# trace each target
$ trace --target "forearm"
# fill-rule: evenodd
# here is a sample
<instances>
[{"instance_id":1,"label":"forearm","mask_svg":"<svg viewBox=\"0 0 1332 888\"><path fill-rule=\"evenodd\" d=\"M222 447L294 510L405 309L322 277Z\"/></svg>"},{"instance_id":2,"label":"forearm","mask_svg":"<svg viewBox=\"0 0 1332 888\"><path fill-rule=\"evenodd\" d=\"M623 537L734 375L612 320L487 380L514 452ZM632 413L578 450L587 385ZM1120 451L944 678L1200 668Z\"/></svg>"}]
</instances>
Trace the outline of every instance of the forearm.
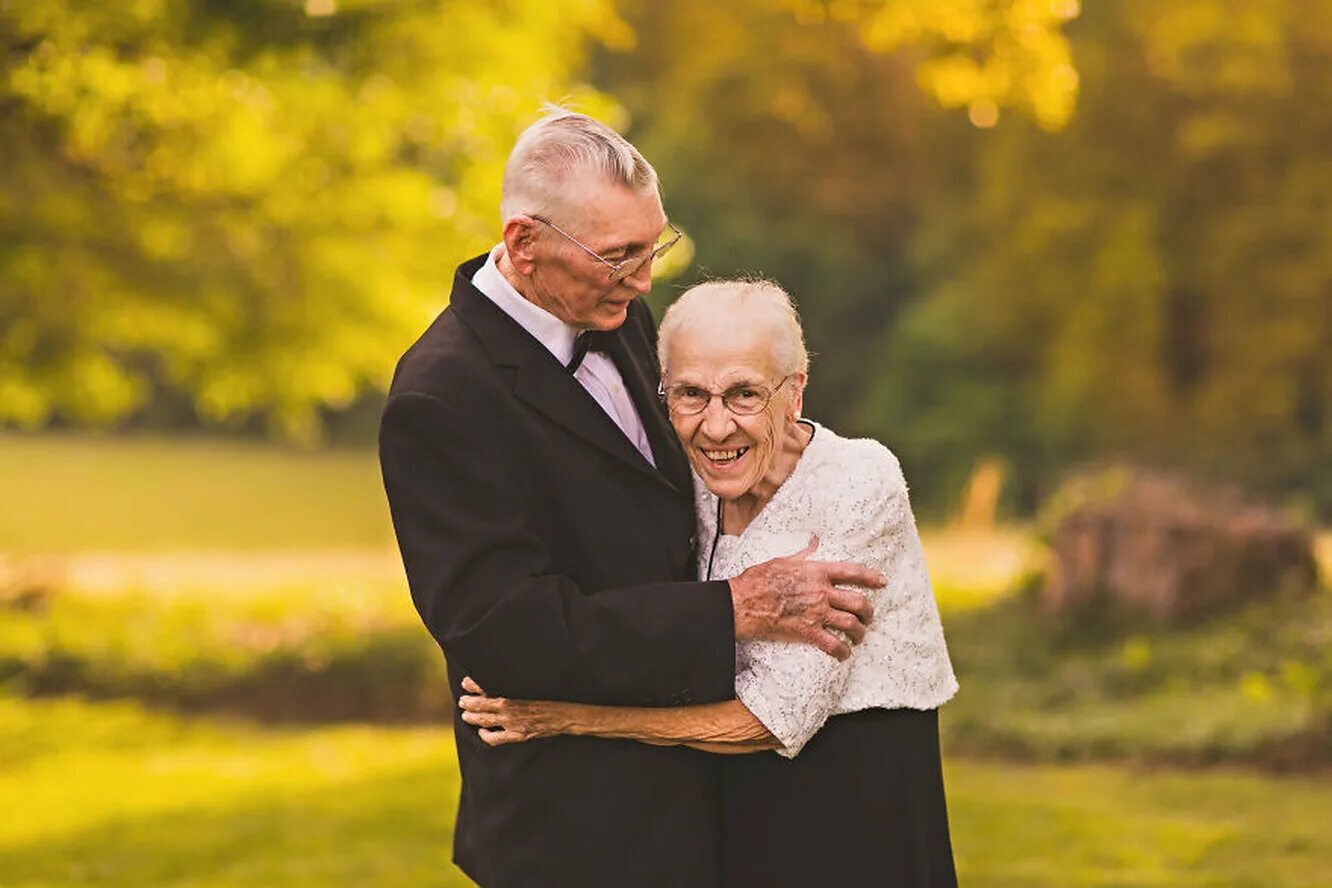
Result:
<instances>
[{"instance_id":1,"label":"forearm","mask_svg":"<svg viewBox=\"0 0 1332 888\"><path fill-rule=\"evenodd\" d=\"M612 707L578 704L550 704L561 709L558 715L564 733L583 736L626 739L657 745L687 745L713 753L747 753L777 748L777 742L760 721L737 699L724 702L676 708Z\"/></svg>"}]
</instances>

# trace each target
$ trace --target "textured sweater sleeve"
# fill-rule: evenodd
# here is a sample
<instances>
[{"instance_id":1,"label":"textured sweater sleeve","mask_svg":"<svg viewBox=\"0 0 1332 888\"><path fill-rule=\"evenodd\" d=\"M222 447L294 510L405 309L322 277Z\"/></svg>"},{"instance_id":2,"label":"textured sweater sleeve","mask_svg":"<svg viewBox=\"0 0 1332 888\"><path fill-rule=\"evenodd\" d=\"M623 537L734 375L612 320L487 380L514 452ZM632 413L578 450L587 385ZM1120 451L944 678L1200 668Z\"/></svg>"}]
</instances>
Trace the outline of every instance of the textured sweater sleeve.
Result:
<instances>
[{"instance_id":1,"label":"textured sweater sleeve","mask_svg":"<svg viewBox=\"0 0 1332 888\"><path fill-rule=\"evenodd\" d=\"M896 460L884 447L857 448L849 465L829 465L807 478L799 495L811 498L808 510L800 510L811 516L820 538L818 559L855 562L882 571L889 579L889 586L871 596L878 614L891 606L891 598L923 580L929 588L922 560L910 557L909 541L916 536L905 484ZM841 662L808 644L787 642L753 642L746 651L745 662L736 677L736 695L781 743L779 754L792 759L833 714L862 649L854 648L851 657Z\"/></svg>"}]
</instances>

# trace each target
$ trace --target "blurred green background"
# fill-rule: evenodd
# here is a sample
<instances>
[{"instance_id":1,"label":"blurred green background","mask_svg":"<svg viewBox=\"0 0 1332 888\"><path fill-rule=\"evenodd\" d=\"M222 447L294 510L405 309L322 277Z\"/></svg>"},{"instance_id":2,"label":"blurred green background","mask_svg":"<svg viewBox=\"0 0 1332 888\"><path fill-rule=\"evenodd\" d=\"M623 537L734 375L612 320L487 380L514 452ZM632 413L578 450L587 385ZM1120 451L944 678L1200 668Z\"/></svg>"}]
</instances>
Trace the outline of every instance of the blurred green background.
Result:
<instances>
[{"instance_id":1,"label":"blurred green background","mask_svg":"<svg viewBox=\"0 0 1332 888\"><path fill-rule=\"evenodd\" d=\"M456 0L0 0L0 796L0 885L465 885L448 861L457 779L440 657L412 612L395 554L372 445L382 395L398 355L445 304L454 266L497 241L499 173L513 139L547 101L564 101L620 128L660 170L667 210L692 246L655 285L655 310L701 277L762 272L796 296L814 357L808 412L847 433L875 435L899 453L910 481L962 691L942 715L957 859L964 884L983 886L1326 886L1332 862L1332 596L1255 588L1252 603L1190 625L1060 620L1031 607L1048 555L1032 523L1071 469L1112 460L1241 485L1307 527L1332 522L1332 2L1322 0L827 0L460 2ZM1332 537L1318 543L1327 578Z\"/></svg>"}]
</instances>

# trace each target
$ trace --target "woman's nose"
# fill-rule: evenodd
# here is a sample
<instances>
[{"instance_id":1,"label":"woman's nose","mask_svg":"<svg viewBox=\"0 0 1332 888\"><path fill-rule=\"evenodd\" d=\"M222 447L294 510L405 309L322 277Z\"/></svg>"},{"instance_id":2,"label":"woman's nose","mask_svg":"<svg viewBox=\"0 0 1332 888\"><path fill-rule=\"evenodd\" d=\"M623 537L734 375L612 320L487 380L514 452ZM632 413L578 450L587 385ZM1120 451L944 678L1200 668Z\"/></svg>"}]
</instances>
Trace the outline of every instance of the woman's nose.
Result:
<instances>
[{"instance_id":1,"label":"woman's nose","mask_svg":"<svg viewBox=\"0 0 1332 888\"><path fill-rule=\"evenodd\" d=\"M730 411L726 409L721 397L714 395L709 401L703 412L702 429L709 439L720 442L729 435L735 425Z\"/></svg>"}]
</instances>

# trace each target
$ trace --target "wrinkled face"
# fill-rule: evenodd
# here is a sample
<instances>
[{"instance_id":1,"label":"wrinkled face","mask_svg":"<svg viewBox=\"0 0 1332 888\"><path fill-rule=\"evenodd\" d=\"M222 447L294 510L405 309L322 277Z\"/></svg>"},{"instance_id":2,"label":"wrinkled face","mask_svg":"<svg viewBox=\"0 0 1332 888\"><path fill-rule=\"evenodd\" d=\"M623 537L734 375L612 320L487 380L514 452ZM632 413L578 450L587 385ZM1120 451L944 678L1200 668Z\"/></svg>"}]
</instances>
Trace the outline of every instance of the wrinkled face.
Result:
<instances>
[{"instance_id":1,"label":"wrinkled face","mask_svg":"<svg viewBox=\"0 0 1332 888\"><path fill-rule=\"evenodd\" d=\"M710 330L680 330L670 344L669 367L662 383L667 387L688 385L718 393L742 387L776 391L766 408L753 415L736 415L725 408L720 397L713 397L702 412L694 415L671 414L671 422L696 472L713 494L730 501L750 492L773 468L774 459L794 432L794 420L800 405L804 376L796 373L777 389L782 378L769 349L767 331L756 329L741 330L727 323Z\"/></svg>"},{"instance_id":2,"label":"wrinkled face","mask_svg":"<svg viewBox=\"0 0 1332 888\"><path fill-rule=\"evenodd\" d=\"M610 269L556 231L542 224L539 229L540 247L531 276L531 298L550 313L575 326L586 329L610 330L617 328L626 320L628 304L636 297L651 289L651 262L618 282L609 282ZM579 218L550 220L591 250L612 263L650 250L668 222L655 187L640 192L601 183L578 189Z\"/></svg>"}]
</instances>

